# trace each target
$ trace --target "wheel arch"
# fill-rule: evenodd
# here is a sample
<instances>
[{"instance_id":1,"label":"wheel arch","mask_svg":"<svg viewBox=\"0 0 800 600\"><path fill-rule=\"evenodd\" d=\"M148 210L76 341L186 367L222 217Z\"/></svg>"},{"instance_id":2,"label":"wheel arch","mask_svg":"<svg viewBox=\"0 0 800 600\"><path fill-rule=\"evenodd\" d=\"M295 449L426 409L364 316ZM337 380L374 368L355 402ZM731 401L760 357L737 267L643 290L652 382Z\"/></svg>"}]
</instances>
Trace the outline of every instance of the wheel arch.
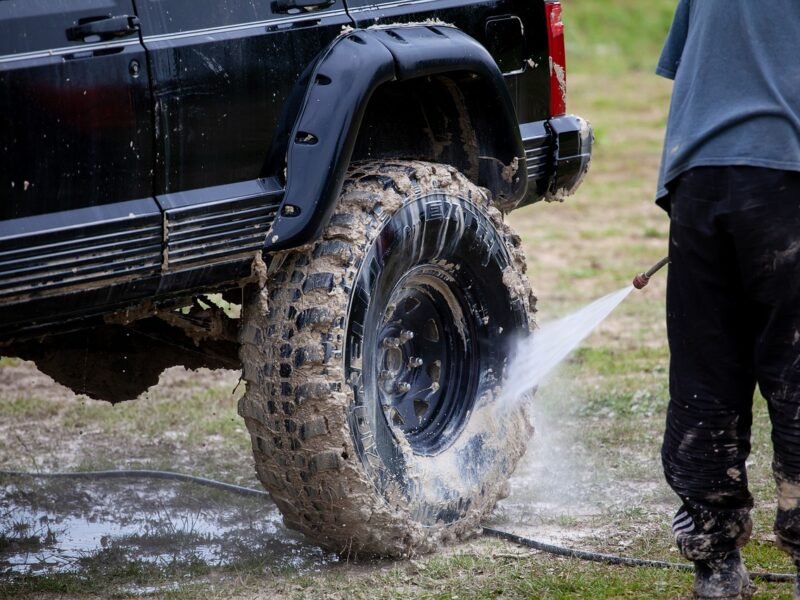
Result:
<instances>
[{"instance_id":1,"label":"wheel arch","mask_svg":"<svg viewBox=\"0 0 800 600\"><path fill-rule=\"evenodd\" d=\"M513 105L500 71L489 52L473 38L453 27L436 25L411 25L350 31L336 39L303 74L287 103L263 174L285 173L286 189L280 210L268 234L265 249L271 252L317 239L332 215L348 164L354 159L387 158L421 159L452 164L480 185L489 189L501 209L510 210L525 196L527 185L524 150ZM391 151L384 150L390 140Z\"/></svg>"}]
</instances>

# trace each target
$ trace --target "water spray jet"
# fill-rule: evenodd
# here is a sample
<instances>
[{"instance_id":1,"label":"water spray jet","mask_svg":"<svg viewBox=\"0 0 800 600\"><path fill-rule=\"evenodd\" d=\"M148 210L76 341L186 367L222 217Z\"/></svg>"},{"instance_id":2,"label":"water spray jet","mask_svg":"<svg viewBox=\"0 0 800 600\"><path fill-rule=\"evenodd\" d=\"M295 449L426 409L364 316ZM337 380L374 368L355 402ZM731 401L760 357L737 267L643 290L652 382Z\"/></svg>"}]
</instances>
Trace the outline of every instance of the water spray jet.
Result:
<instances>
[{"instance_id":1,"label":"water spray jet","mask_svg":"<svg viewBox=\"0 0 800 600\"><path fill-rule=\"evenodd\" d=\"M669 262L669 258L665 256L648 270L637 275L633 280L632 285L627 285L617 291L598 299L575 312L556 321L545 324L531 336L520 341L512 353L512 357L503 391L498 404L502 407L512 406L524 400L527 392L537 387L546 376L553 370L624 300L633 289L641 289L647 285L651 277Z\"/></svg>"}]
</instances>

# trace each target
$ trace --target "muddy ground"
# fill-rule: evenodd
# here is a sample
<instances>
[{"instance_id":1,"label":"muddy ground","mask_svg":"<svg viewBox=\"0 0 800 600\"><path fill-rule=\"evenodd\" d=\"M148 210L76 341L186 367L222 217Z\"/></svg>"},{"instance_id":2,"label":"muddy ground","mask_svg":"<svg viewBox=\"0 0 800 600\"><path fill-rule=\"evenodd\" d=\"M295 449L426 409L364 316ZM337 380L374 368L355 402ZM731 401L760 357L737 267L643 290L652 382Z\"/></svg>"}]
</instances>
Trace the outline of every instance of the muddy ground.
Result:
<instances>
[{"instance_id":1,"label":"muddy ground","mask_svg":"<svg viewBox=\"0 0 800 600\"><path fill-rule=\"evenodd\" d=\"M7 576L29 573L90 573L95 562L126 559L159 566L204 563L217 568L257 560L272 571L316 572L323 568L351 569L282 525L278 511L268 498L249 498L188 483L146 479L41 479L5 475L0 478L0 535L5 537L5 547L0 542L0 569ZM137 401L113 406L78 396L39 373L31 363L6 359L0 369L0 398L4 398L0 428L0 469L11 471L52 472L97 469L162 469L210 477L257 489L246 434L235 413L238 373L223 371L188 372L177 368L165 373L159 385ZM486 524L546 541L607 549L612 546L621 549L662 534L672 502L656 476L645 482L631 474L653 469L653 457L627 456L625 465L607 465L591 459L564 424L552 421L557 405L572 398L561 395L569 386L558 376L539 393L541 409L536 409L538 433L512 480L512 492ZM616 518L603 522L609 516L629 510L632 505L654 517L620 528ZM125 593L134 589L125 583L115 591ZM627 473L623 478L613 477L618 468ZM224 422L228 431L213 432Z\"/></svg>"}]
</instances>

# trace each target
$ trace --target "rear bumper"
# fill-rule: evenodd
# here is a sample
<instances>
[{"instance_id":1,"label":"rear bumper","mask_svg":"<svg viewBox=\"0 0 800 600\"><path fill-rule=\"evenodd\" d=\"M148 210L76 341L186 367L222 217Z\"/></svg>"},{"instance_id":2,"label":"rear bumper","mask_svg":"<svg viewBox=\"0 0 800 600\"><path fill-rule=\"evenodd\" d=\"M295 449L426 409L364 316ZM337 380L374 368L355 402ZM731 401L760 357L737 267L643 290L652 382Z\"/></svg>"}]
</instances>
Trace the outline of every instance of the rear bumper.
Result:
<instances>
[{"instance_id":1,"label":"rear bumper","mask_svg":"<svg viewBox=\"0 0 800 600\"><path fill-rule=\"evenodd\" d=\"M591 127L587 121L575 115L569 115L548 120L521 124L520 129L525 152L528 181L528 192L519 206L527 205L543 199L549 201L562 200L576 191L588 169L591 158L593 136Z\"/></svg>"}]
</instances>

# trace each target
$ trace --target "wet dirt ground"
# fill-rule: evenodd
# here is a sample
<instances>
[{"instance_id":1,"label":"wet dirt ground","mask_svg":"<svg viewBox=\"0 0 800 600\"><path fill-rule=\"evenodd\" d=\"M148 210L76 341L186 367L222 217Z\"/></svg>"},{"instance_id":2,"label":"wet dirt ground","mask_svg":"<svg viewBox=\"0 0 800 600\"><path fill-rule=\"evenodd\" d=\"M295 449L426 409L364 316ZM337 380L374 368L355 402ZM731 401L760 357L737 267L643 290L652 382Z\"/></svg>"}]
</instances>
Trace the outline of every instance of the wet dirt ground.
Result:
<instances>
[{"instance_id":1,"label":"wet dirt ground","mask_svg":"<svg viewBox=\"0 0 800 600\"><path fill-rule=\"evenodd\" d=\"M210 566L224 566L257 557L273 570L315 571L338 561L337 556L323 551L283 525L280 513L268 497L249 497L192 483L143 478L96 479L47 478L0 474L0 575L79 572L100 555L113 556L115 560L135 560L166 567L177 562L185 564L200 561ZM558 484L559 473L549 468L532 451L512 480L513 491L491 520L491 525L552 542L574 541L576 536L548 523L558 515L600 514L599 504L607 500L606 495L597 496L598 506L576 502L577 489Z\"/></svg>"},{"instance_id":2,"label":"wet dirt ground","mask_svg":"<svg viewBox=\"0 0 800 600\"><path fill-rule=\"evenodd\" d=\"M238 372L170 370L146 397L114 407L76 395L38 372L32 363L13 361L0 366L0 397L4 402L0 419L0 579L29 574L88 573L98 563L135 563L165 567L201 564L213 567L254 562L271 571L313 572L339 560L308 542L300 535L284 527L280 513L267 496L251 497L187 482L147 478L54 478L17 475L8 472L68 472L98 469L159 469L203 475L258 489L244 427L235 411Z\"/></svg>"},{"instance_id":3,"label":"wet dirt ground","mask_svg":"<svg viewBox=\"0 0 800 600\"><path fill-rule=\"evenodd\" d=\"M3 476L0 480L0 528L5 538L0 541L0 575L79 572L100 554L112 555L117 560L139 561L165 567L177 562L187 564L198 560L212 567L240 562L252 556L267 557L270 569L316 570L339 559L319 549L284 527L278 509L266 498L251 498L190 483L148 479L76 479Z\"/></svg>"},{"instance_id":4,"label":"wet dirt ground","mask_svg":"<svg viewBox=\"0 0 800 600\"><path fill-rule=\"evenodd\" d=\"M249 497L192 483L144 478L126 479L74 479L0 475L0 576L86 571L94 560L134 560L159 566L200 562L213 567L258 560L270 571L314 572L337 562L337 556L323 551L283 525L279 511L267 496ZM631 535L647 535L644 531L606 530L606 515L634 504L662 514L651 522L667 522L671 507L669 492L660 480L657 465L642 465L653 473L652 480L626 478L583 454L569 427L552 423L561 403L571 398L554 396L563 386L548 384L539 391L535 417L537 432L511 481L511 494L484 524L552 543L591 545L592 537L602 537L605 545L617 535L620 549L630 543ZM22 373L30 367L24 365L16 369ZM243 464L251 460L249 456L241 457Z\"/></svg>"}]
</instances>

